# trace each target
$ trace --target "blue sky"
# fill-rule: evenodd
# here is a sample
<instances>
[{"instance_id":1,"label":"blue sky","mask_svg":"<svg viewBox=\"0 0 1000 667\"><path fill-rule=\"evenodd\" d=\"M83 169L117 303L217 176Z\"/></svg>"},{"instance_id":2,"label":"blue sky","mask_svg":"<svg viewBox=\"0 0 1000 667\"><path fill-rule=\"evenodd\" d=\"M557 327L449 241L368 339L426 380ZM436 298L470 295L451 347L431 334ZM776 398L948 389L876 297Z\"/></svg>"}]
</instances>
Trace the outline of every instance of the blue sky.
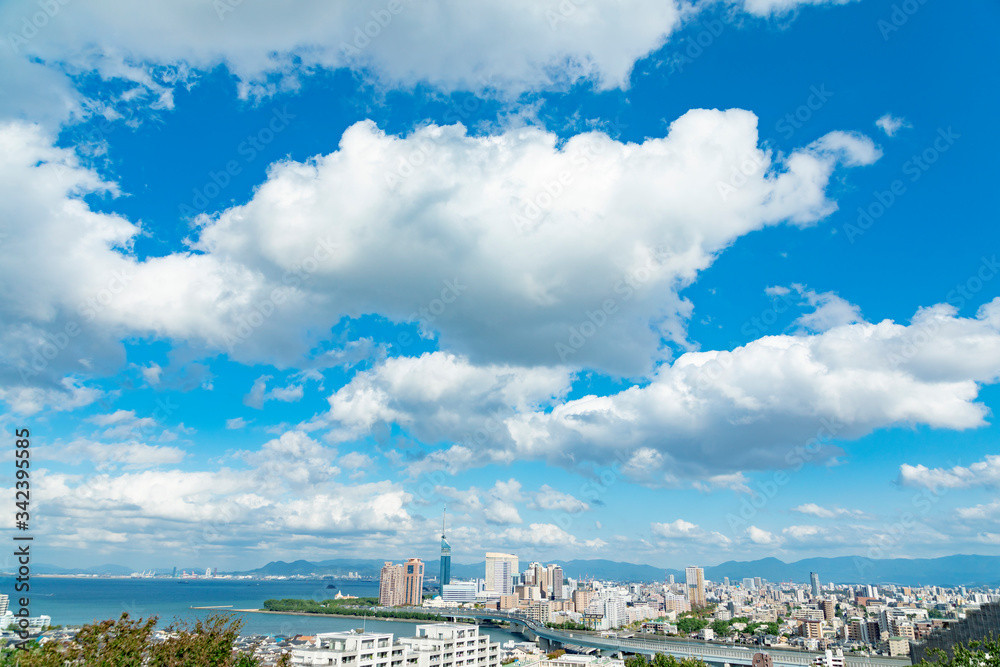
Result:
<instances>
[{"instance_id":1,"label":"blue sky","mask_svg":"<svg viewBox=\"0 0 1000 667\"><path fill-rule=\"evenodd\" d=\"M32 527L42 562L249 568L277 559L434 557L440 512L448 504L455 560L475 563L485 550L508 550L528 559L610 558L671 567L774 556L787 561L812 556L930 557L958 553L995 553L1000 541L1000 459L994 415L1000 371L1000 310L993 184L997 175L995 2L977 2L958 10L939 2L748 0L725 2L489 2L470 14L458 0L272 6L164 2L141 14L132 6L12 2L0 9L5 38L0 49L0 248L0 429L30 428L34 436Z\"/></svg>"}]
</instances>

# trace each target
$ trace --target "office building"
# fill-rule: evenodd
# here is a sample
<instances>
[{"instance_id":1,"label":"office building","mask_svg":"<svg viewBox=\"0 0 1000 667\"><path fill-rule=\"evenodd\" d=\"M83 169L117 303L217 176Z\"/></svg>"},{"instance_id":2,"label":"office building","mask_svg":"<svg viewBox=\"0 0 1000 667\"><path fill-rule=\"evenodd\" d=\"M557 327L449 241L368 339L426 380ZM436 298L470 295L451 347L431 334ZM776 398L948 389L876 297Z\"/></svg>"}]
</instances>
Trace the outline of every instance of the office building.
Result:
<instances>
[{"instance_id":1,"label":"office building","mask_svg":"<svg viewBox=\"0 0 1000 667\"><path fill-rule=\"evenodd\" d=\"M404 604L404 589L403 566L387 561L381 569L380 574L380 579L379 600L380 606L398 606Z\"/></svg>"},{"instance_id":2,"label":"office building","mask_svg":"<svg viewBox=\"0 0 1000 667\"><path fill-rule=\"evenodd\" d=\"M692 607L705 606L706 600L704 582L704 573L703 568L693 566L685 568L686 587L688 599Z\"/></svg>"},{"instance_id":3,"label":"office building","mask_svg":"<svg viewBox=\"0 0 1000 667\"><path fill-rule=\"evenodd\" d=\"M557 599L564 599L564 594L563 586L564 584L564 575L561 567L557 565L550 565L551 571L550 577L552 582L552 598Z\"/></svg>"},{"instance_id":4,"label":"office building","mask_svg":"<svg viewBox=\"0 0 1000 667\"><path fill-rule=\"evenodd\" d=\"M819 581L818 574L814 572L811 572L810 575L811 588L812 592L812 597L817 599L820 595L820 585Z\"/></svg>"},{"instance_id":5,"label":"office building","mask_svg":"<svg viewBox=\"0 0 1000 667\"><path fill-rule=\"evenodd\" d=\"M548 571L544 566L536 562L531 567L534 572L534 585L538 587L542 598L548 598Z\"/></svg>"},{"instance_id":6,"label":"office building","mask_svg":"<svg viewBox=\"0 0 1000 667\"><path fill-rule=\"evenodd\" d=\"M513 595L514 577L519 570L519 564L517 556L512 554L488 552L486 556L485 570L486 590L503 595Z\"/></svg>"},{"instance_id":7,"label":"office building","mask_svg":"<svg viewBox=\"0 0 1000 667\"><path fill-rule=\"evenodd\" d=\"M421 559L411 558L404 564L404 604L410 606L421 606L423 599L424 564Z\"/></svg>"},{"instance_id":8,"label":"office building","mask_svg":"<svg viewBox=\"0 0 1000 667\"><path fill-rule=\"evenodd\" d=\"M478 591L478 586L476 582L452 582L441 587L441 597L444 602L459 603L470 603L475 602Z\"/></svg>"}]
</instances>

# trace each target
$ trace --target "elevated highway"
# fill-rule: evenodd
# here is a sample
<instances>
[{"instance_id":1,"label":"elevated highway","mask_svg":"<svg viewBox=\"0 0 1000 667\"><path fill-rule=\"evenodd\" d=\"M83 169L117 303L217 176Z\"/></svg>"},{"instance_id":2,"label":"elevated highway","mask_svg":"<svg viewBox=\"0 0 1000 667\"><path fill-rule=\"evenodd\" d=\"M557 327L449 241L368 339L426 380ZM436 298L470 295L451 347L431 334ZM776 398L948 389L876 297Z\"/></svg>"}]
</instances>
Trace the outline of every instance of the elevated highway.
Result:
<instances>
[{"instance_id":1,"label":"elevated highway","mask_svg":"<svg viewBox=\"0 0 1000 667\"><path fill-rule=\"evenodd\" d=\"M440 609L435 611L448 618L468 618L472 619L506 621L523 628L522 632L533 639L541 639L548 649L568 644L599 649L603 651L651 655L658 653L671 654L681 659L691 657L710 663L736 665L751 665L753 655L759 651L771 656L775 667L806 667L824 653L791 648L753 647L722 643L682 639L620 638L601 637L593 634L553 629L531 620L516 612L457 609ZM885 656L858 656L847 654L844 658L846 667L907 667L911 664L909 658L893 658ZM414 608L413 611L428 612L426 608Z\"/></svg>"}]
</instances>

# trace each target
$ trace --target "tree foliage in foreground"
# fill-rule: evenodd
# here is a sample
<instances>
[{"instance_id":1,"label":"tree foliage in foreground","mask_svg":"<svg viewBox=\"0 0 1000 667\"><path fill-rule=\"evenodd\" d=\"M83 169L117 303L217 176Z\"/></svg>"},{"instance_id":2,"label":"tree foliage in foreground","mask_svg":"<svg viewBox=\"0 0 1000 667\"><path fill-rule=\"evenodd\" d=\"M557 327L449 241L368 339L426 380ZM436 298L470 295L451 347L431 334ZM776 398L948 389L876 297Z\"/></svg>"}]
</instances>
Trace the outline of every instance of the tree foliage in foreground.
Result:
<instances>
[{"instance_id":1,"label":"tree foliage in foreground","mask_svg":"<svg viewBox=\"0 0 1000 667\"><path fill-rule=\"evenodd\" d=\"M127 667L142 665L153 667L259 667L261 663L252 653L232 650L244 622L230 615L218 614L193 622L179 621L165 628L170 636L162 642L152 639L158 617L132 620L126 612L117 620L108 620L83 626L69 645L53 642L40 645L36 642L27 649L5 649L0 660L0 667ZM278 665L289 665L288 656L284 655Z\"/></svg>"},{"instance_id":2,"label":"tree foliage in foreground","mask_svg":"<svg viewBox=\"0 0 1000 667\"><path fill-rule=\"evenodd\" d=\"M972 641L967 645L956 644L952 647L953 655L949 656L946 652L940 649L932 649L927 652L932 656L933 660L923 659L916 667L1000 667L1000 637L991 637L982 640Z\"/></svg>"},{"instance_id":3,"label":"tree foliage in foreground","mask_svg":"<svg viewBox=\"0 0 1000 667\"><path fill-rule=\"evenodd\" d=\"M626 657L624 661L626 667L708 667L706 663L698 659L691 657L680 659L670 654L658 653L653 656L651 663L643 654Z\"/></svg>"}]
</instances>

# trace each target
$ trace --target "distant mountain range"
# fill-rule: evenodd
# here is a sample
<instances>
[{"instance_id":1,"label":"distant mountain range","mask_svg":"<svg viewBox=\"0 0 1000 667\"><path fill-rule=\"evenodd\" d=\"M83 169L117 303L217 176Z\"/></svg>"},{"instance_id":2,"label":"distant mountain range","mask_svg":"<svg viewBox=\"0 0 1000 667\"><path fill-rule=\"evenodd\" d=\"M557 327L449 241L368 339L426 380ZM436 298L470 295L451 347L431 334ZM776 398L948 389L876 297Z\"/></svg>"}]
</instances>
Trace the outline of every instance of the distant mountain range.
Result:
<instances>
[{"instance_id":1,"label":"distant mountain range","mask_svg":"<svg viewBox=\"0 0 1000 667\"><path fill-rule=\"evenodd\" d=\"M812 558L789 563L773 558L750 561L731 561L704 568L706 580L719 581L728 576L733 583L755 575L772 582L790 581L808 583L810 571L818 573L821 581L848 584L867 583L874 584L891 583L903 585L933 584L943 586L1000 585L1000 556L970 555L954 555L930 559L872 559L850 556L830 558ZM678 582L684 581L684 571L609 560L547 561L560 565L567 577L639 582L664 581L672 573ZM315 562L300 560L292 562L274 561L253 570L228 573L258 576L275 576L346 575L352 571L363 577L377 577L385 559L332 559ZM108 565L86 568L64 568L36 563L32 570L39 574L92 574L129 575L134 569L116 565ZM452 562L452 576L456 578L474 578L483 576L485 562L464 564ZM426 559L427 578L437 576L439 561ZM169 573L171 569L161 569L156 570L157 574ZM200 573L204 568L185 568Z\"/></svg>"}]
</instances>

